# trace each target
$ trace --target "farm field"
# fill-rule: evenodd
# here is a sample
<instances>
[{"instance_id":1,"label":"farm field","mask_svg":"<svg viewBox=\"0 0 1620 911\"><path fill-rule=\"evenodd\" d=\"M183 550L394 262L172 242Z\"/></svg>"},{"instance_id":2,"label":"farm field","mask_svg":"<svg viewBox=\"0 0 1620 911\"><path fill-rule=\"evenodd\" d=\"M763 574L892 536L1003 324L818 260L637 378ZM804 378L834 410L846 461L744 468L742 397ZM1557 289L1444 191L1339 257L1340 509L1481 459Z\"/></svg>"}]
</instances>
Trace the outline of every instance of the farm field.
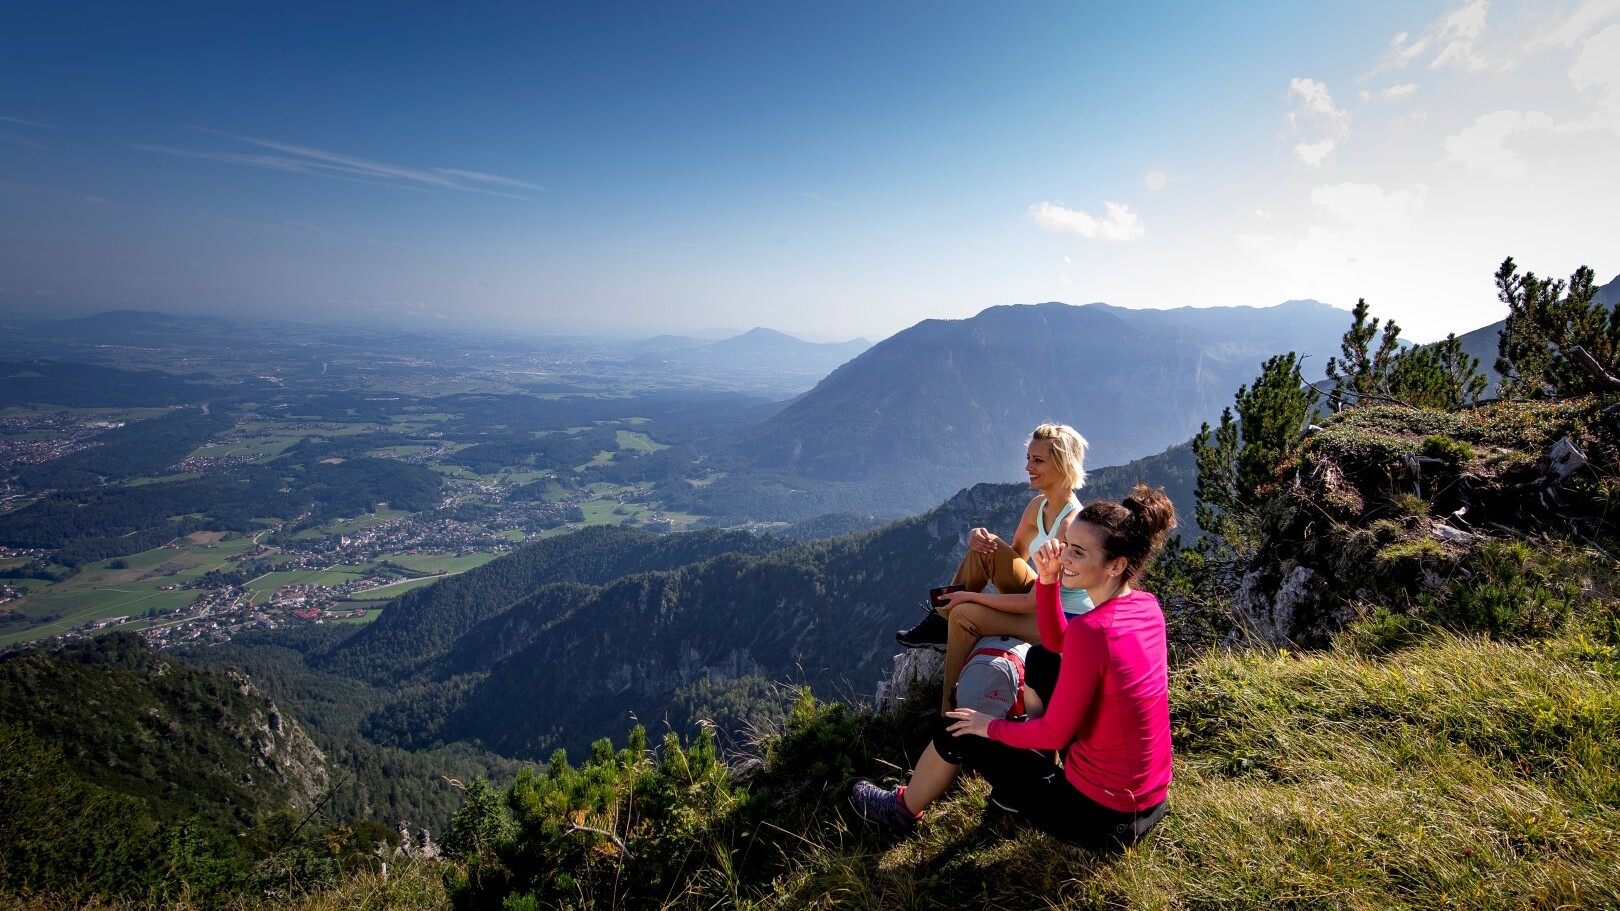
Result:
<instances>
[{"instance_id":1,"label":"farm field","mask_svg":"<svg viewBox=\"0 0 1620 911\"><path fill-rule=\"evenodd\" d=\"M418 572L441 572L447 574L458 573L484 565L495 558L495 554L478 553L461 556L407 554L393 555L387 558L390 562Z\"/></svg>"},{"instance_id":2,"label":"farm field","mask_svg":"<svg viewBox=\"0 0 1620 911\"><path fill-rule=\"evenodd\" d=\"M53 635L92 620L173 610L190 604L199 592L187 589L161 591L165 587L199 577L210 571L235 566L228 559L253 545L250 539L223 533L203 533L191 536L178 547L166 547L87 565L80 573L60 583L49 584L44 580L27 580L31 592L3 607L10 622L0 628L0 647ZM24 626L21 630L6 630L6 626Z\"/></svg>"}]
</instances>

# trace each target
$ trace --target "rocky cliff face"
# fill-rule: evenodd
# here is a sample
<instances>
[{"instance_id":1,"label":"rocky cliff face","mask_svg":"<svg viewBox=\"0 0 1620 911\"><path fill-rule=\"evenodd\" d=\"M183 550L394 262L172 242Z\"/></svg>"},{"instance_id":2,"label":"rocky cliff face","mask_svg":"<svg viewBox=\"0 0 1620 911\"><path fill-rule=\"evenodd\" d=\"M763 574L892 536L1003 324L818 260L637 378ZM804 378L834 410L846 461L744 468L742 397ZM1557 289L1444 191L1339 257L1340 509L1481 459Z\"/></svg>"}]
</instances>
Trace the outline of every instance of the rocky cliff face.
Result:
<instances>
[{"instance_id":1,"label":"rocky cliff face","mask_svg":"<svg viewBox=\"0 0 1620 911\"><path fill-rule=\"evenodd\" d=\"M297 721L281 712L275 703L258 691L244 674L232 670L228 675L242 699L244 714L233 720L223 721L225 727L251 757L251 761L285 791L289 804L301 810L311 810L331 783L326 757ZM248 772L247 781L253 783L252 773Z\"/></svg>"}]
</instances>

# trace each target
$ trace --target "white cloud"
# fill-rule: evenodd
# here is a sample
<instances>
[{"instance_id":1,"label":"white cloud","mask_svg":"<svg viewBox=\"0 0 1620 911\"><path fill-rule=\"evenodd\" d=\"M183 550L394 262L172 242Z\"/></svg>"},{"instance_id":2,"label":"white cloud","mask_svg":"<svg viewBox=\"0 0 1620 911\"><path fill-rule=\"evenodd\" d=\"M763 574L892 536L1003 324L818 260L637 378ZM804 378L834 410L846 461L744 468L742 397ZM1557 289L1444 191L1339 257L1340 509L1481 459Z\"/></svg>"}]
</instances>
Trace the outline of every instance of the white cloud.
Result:
<instances>
[{"instance_id":1,"label":"white cloud","mask_svg":"<svg viewBox=\"0 0 1620 911\"><path fill-rule=\"evenodd\" d=\"M1298 132L1306 122L1318 136L1315 140L1303 141L1295 145L1293 151L1298 160L1310 167L1321 167L1339 143L1349 135L1349 114L1336 105L1326 85L1313 79L1296 77L1290 81L1289 98L1298 100L1298 106L1286 116L1290 128Z\"/></svg>"},{"instance_id":2,"label":"white cloud","mask_svg":"<svg viewBox=\"0 0 1620 911\"><path fill-rule=\"evenodd\" d=\"M1369 75L1392 69L1400 70L1432 53L1427 65L1432 69L1454 66L1471 71L1484 69L1489 63L1478 45L1485 34L1489 8L1487 0L1467 0L1432 25L1426 33L1414 39L1409 31L1402 31L1393 36L1385 56Z\"/></svg>"},{"instance_id":3,"label":"white cloud","mask_svg":"<svg viewBox=\"0 0 1620 911\"><path fill-rule=\"evenodd\" d=\"M1298 143L1293 150L1296 158L1303 163L1312 167L1321 167L1336 146L1336 139L1325 139L1314 143Z\"/></svg>"},{"instance_id":4,"label":"white cloud","mask_svg":"<svg viewBox=\"0 0 1620 911\"><path fill-rule=\"evenodd\" d=\"M1478 70L1486 67L1486 62L1475 46L1485 30L1488 8L1488 0L1469 0L1465 5L1453 11L1443 19L1434 37L1436 42L1443 45L1429 65L1432 70L1449 65L1455 65L1467 70Z\"/></svg>"},{"instance_id":5,"label":"white cloud","mask_svg":"<svg viewBox=\"0 0 1620 911\"><path fill-rule=\"evenodd\" d=\"M489 174L481 172L448 168L435 168L437 173L456 178L542 192L546 192L546 188L526 181Z\"/></svg>"},{"instance_id":6,"label":"white cloud","mask_svg":"<svg viewBox=\"0 0 1620 911\"><path fill-rule=\"evenodd\" d=\"M1445 139L1443 145L1446 160L1461 164L1471 173L1504 179L1521 178L1531 173L1534 167L1512 144L1514 139L1534 133L1573 135L1598 131L1620 131L1620 25L1611 25L1584 41L1567 75L1572 86L1591 97L1589 112L1584 118L1559 121L1540 111L1497 110L1479 116L1472 125Z\"/></svg>"},{"instance_id":7,"label":"white cloud","mask_svg":"<svg viewBox=\"0 0 1620 911\"><path fill-rule=\"evenodd\" d=\"M1595 91L1597 96L1592 126L1620 130L1620 25L1611 25L1586 41L1568 74L1575 88L1584 92Z\"/></svg>"},{"instance_id":8,"label":"white cloud","mask_svg":"<svg viewBox=\"0 0 1620 911\"><path fill-rule=\"evenodd\" d=\"M1407 97L1415 93L1418 86L1412 83L1404 83L1390 86L1376 92L1365 90L1359 91L1359 99L1364 102L1396 100Z\"/></svg>"},{"instance_id":9,"label":"white cloud","mask_svg":"<svg viewBox=\"0 0 1620 911\"><path fill-rule=\"evenodd\" d=\"M1309 113L1323 115L1334 118L1341 118L1345 116L1343 111L1336 106L1326 85L1313 79L1296 77L1290 81L1290 97L1300 97L1302 110ZM1291 122L1295 115L1290 114Z\"/></svg>"},{"instance_id":10,"label":"white cloud","mask_svg":"<svg viewBox=\"0 0 1620 911\"><path fill-rule=\"evenodd\" d=\"M1522 177L1530 172L1530 167L1515 150L1507 147L1506 142L1517 134L1531 130L1552 130L1557 127L1551 117L1540 112L1521 113L1517 111L1501 110L1479 116L1473 125L1446 139L1443 146L1447 160L1463 165L1469 172L1507 179Z\"/></svg>"},{"instance_id":11,"label":"white cloud","mask_svg":"<svg viewBox=\"0 0 1620 911\"><path fill-rule=\"evenodd\" d=\"M1554 29L1534 43L1540 45L1550 44L1566 46L1574 45L1587 36L1600 25L1620 17L1620 0L1587 0Z\"/></svg>"},{"instance_id":12,"label":"white cloud","mask_svg":"<svg viewBox=\"0 0 1620 911\"><path fill-rule=\"evenodd\" d=\"M1147 172L1144 176L1144 185L1151 191L1156 192L1163 189L1167 184L1169 179L1162 171L1155 169Z\"/></svg>"},{"instance_id":13,"label":"white cloud","mask_svg":"<svg viewBox=\"0 0 1620 911\"><path fill-rule=\"evenodd\" d=\"M1385 234L1401 234L1409 230L1412 213L1421 208L1427 193L1427 188L1420 184L1411 189L1389 191L1376 184L1344 182L1339 184L1319 186L1313 189L1310 198L1313 204L1346 222L1351 229L1373 231Z\"/></svg>"},{"instance_id":14,"label":"white cloud","mask_svg":"<svg viewBox=\"0 0 1620 911\"><path fill-rule=\"evenodd\" d=\"M1070 209L1060 204L1044 201L1029 207L1029 215L1042 229L1075 234L1090 239L1101 239L1125 242L1141 238L1146 233L1137 216L1127 205L1105 200L1105 216L1099 218L1083 211Z\"/></svg>"},{"instance_id":15,"label":"white cloud","mask_svg":"<svg viewBox=\"0 0 1620 911\"><path fill-rule=\"evenodd\" d=\"M1409 32L1403 31L1396 34L1390 42L1390 58L1381 69L1387 67L1403 68L1412 60L1420 56L1427 50L1429 43L1429 38L1421 38L1408 44L1410 36Z\"/></svg>"}]
</instances>

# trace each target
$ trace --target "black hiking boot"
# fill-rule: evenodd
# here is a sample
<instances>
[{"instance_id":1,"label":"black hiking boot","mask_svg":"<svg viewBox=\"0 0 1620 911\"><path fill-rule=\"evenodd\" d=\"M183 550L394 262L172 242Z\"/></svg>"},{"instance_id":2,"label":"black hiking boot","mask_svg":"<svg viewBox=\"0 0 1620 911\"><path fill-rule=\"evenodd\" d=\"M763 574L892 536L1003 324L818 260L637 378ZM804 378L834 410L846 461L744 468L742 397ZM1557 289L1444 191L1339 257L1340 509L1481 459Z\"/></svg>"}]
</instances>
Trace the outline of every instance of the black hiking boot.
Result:
<instances>
[{"instance_id":1,"label":"black hiking boot","mask_svg":"<svg viewBox=\"0 0 1620 911\"><path fill-rule=\"evenodd\" d=\"M947 645L949 624L945 617L936 612L930 607L925 617L910 629L897 631L896 639L899 644L908 648L932 648L942 651Z\"/></svg>"}]
</instances>

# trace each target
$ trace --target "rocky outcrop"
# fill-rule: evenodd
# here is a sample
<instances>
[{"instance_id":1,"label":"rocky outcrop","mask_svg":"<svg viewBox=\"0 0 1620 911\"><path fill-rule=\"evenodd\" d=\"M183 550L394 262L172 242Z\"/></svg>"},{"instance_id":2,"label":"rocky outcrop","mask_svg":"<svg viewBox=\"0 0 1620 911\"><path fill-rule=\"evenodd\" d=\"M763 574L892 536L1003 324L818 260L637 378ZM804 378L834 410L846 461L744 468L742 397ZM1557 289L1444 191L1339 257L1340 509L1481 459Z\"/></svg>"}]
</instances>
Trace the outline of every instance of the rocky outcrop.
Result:
<instances>
[{"instance_id":1,"label":"rocky outcrop","mask_svg":"<svg viewBox=\"0 0 1620 911\"><path fill-rule=\"evenodd\" d=\"M1472 577L1475 558L1494 542L1536 540L1546 536L1589 543L1615 533L1614 498L1620 474L1620 418L1604 411L1604 402L1586 399L1551 403L1497 403L1457 413L1393 407L1358 407L1335 416L1307 439L1297 460L1288 466L1264 529L1264 543L1238 571L1231 606L1235 640L1278 646L1323 644L1346 624L1373 612L1416 613L1444 601L1454 584Z\"/></svg>"}]
</instances>

